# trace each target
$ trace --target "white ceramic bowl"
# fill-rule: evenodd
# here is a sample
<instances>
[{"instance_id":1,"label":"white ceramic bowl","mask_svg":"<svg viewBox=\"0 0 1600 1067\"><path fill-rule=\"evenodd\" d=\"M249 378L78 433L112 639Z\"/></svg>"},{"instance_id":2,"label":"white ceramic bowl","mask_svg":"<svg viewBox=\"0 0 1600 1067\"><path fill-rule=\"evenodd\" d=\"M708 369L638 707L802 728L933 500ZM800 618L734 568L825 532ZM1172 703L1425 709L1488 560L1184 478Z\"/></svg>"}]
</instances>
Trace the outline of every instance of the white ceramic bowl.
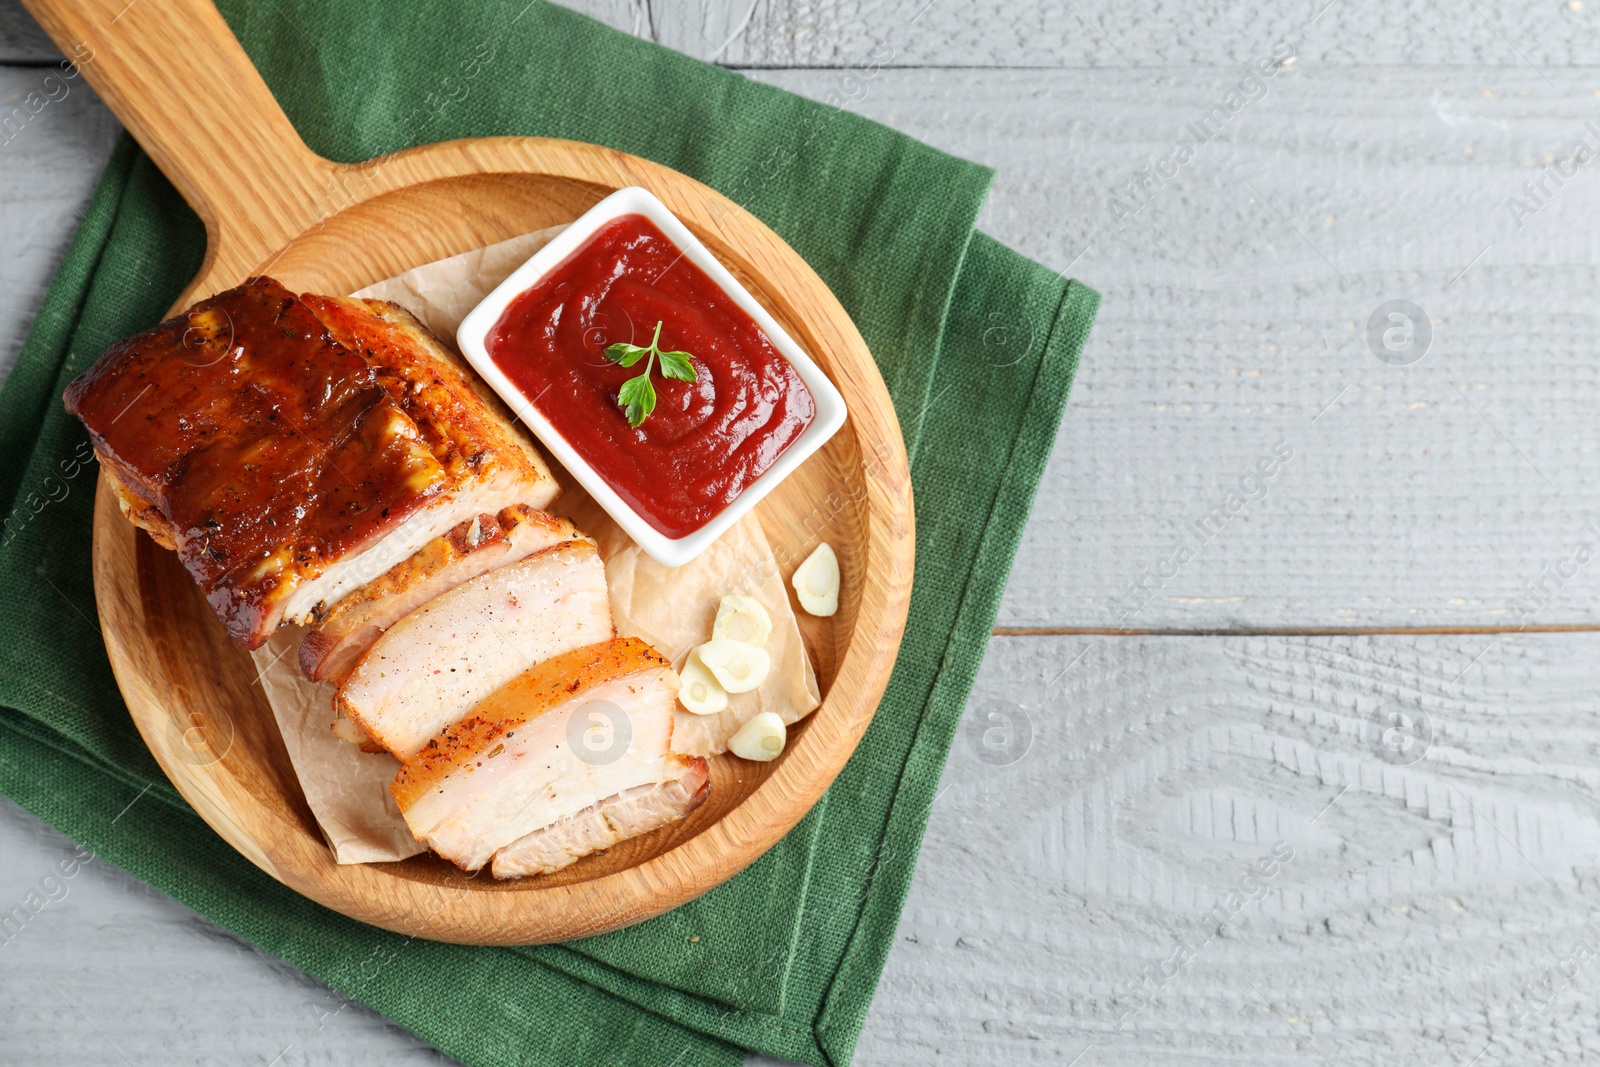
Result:
<instances>
[{"instance_id":1,"label":"white ceramic bowl","mask_svg":"<svg viewBox=\"0 0 1600 1067\"><path fill-rule=\"evenodd\" d=\"M536 437L648 555L666 566L681 566L697 556L839 430L848 414L842 396L817 365L696 237L652 194L640 187L626 187L603 199L511 274L464 318L457 332L458 345L465 358L533 432ZM607 222L632 213L646 217L761 327L779 353L789 361L814 398L815 418L775 463L723 510L698 530L679 538L667 538L618 495L597 471L561 436L489 357L485 341L511 302L563 262Z\"/></svg>"}]
</instances>

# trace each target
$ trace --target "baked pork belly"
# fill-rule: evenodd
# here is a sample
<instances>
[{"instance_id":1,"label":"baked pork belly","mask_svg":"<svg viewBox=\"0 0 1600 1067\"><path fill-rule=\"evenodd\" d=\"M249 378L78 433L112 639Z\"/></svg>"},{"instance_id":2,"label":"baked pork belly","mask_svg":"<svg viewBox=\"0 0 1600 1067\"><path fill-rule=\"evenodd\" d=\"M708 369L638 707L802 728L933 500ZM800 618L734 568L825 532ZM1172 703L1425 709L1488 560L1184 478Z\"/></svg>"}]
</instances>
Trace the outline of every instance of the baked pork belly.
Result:
<instances>
[{"instance_id":1,"label":"baked pork belly","mask_svg":"<svg viewBox=\"0 0 1600 1067\"><path fill-rule=\"evenodd\" d=\"M335 698L335 706L375 741L402 760L411 759L432 738L524 671L562 652L612 638L614 632L603 564L593 543L576 539L548 548L521 561L486 572L434 598L393 625L363 655Z\"/></svg>"},{"instance_id":2,"label":"baked pork belly","mask_svg":"<svg viewBox=\"0 0 1600 1067\"><path fill-rule=\"evenodd\" d=\"M377 379L414 421L439 462L459 480L489 481L521 473L516 454L548 479L550 475L543 459L526 437L513 429L513 416L492 390L459 356L439 342L414 315L389 301L305 294L302 298L328 330L333 340L358 353L374 368ZM514 501L540 508L555 498L553 485L537 500Z\"/></svg>"},{"instance_id":3,"label":"baked pork belly","mask_svg":"<svg viewBox=\"0 0 1600 1067\"><path fill-rule=\"evenodd\" d=\"M638 786L604 800L546 828L529 833L496 852L492 864L492 875L500 880L555 872L589 855L674 822L698 808L710 794L709 772L705 759L688 758L681 777L661 783Z\"/></svg>"},{"instance_id":4,"label":"baked pork belly","mask_svg":"<svg viewBox=\"0 0 1600 1067\"><path fill-rule=\"evenodd\" d=\"M653 828L681 815L705 798L705 760L677 755L670 747L678 682L668 660L637 638L624 638L565 652L523 673L475 706L472 713L434 738L400 770L390 789L416 838L467 871L477 871L509 847L503 873L561 867L599 847L620 840L619 827ZM594 833L591 812L619 810L618 825ZM530 837L543 831L556 835L544 843Z\"/></svg>"},{"instance_id":5,"label":"baked pork belly","mask_svg":"<svg viewBox=\"0 0 1600 1067\"><path fill-rule=\"evenodd\" d=\"M462 522L517 504L544 507L559 491L547 468L498 407L485 402L456 361L404 310L378 302L299 297L264 276L204 301L150 330L117 343L65 390L65 406L84 423L124 513L164 546L174 548L230 634L250 648L259 647L283 621L307 622L324 606L380 575Z\"/></svg>"},{"instance_id":6,"label":"baked pork belly","mask_svg":"<svg viewBox=\"0 0 1600 1067\"><path fill-rule=\"evenodd\" d=\"M305 636L299 652L300 666L308 679L342 684L364 652L394 623L443 593L493 569L516 562L555 544L584 538L571 523L534 508L518 505L463 522L384 574L352 592L321 614L321 622Z\"/></svg>"}]
</instances>

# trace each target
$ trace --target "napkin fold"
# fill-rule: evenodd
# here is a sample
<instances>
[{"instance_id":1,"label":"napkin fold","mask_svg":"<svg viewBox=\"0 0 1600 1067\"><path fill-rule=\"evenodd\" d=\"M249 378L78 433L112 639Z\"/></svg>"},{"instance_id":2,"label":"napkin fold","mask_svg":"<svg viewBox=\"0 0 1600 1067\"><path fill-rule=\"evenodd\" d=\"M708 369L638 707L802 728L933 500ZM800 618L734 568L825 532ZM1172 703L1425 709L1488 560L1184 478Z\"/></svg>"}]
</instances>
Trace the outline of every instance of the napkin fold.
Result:
<instances>
[{"instance_id":1,"label":"napkin fold","mask_svg":"<svg viewBox=\"0 0 1600 1067\"><path fill-rule=\"evenodd\" d=\"M7 515L0 551L0 792L107 858L256 944L373 1007L469 1065L739 1064L748 1048L821 1065L849 1062L894 931L943 762L986 641L1099 297L972 231L991 174L833 106L803 99L633 38L546 3L389 4L224 1L220 8L304 139L327 157L356 161L414 144L475 135L532 134L597 142L652 159L709 183L763 219L809 261L855 319L889 385L909 451L917 506L917 569L905 640L883 703L857 752L821 803L767 855L734 879L682 908L630 929L564 945L511 949L445 945L397 936L348 920L286 890L223 844L166 783L123 708L98 632L90 571L90 527L96 470L80 427L61 410L60 390L115 339L152 325L199 268L205 243L200 223L135 144L120 141L0 399L0 512ZM876 76L865 51L859 77Z\"/></svg>"}]
</instances>

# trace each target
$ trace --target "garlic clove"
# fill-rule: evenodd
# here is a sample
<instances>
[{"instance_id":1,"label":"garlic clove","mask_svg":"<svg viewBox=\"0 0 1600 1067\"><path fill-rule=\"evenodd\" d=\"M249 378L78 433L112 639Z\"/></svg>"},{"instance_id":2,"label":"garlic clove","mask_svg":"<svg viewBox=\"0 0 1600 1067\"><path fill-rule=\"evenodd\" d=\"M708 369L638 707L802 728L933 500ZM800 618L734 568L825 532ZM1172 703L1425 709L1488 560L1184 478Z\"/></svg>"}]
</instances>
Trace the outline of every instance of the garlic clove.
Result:
<instances>
[{"instance_id":1,"label":"garlic clove","mask_svg":"<svg viewBox=\"0 0 1600 1067\"><path fill-rule=\"evenodd\" d=\"M764 762L774 759L783 752L786 742L786 728L782 720L776 713L768 711L759 713L741 726L729 741L729 749L737 755L745 759Z\"/></svg>"},{"instance_id":2,"label":"garlic clove","mask_svg":"<svg viewBox=\"0 0 1600 1067\"><path fill-rule=\"evenodd\" d=\"M770 658L767 652L755 646L728 639L714 639L697 647L695 654L727 693L741 693L755 689L764 681L770 671Z\"/></svg>"},{"instance_id":3,"label":"garlic clove","mask_svg":"<svg viewBox=\"0 0 1600 1067\"><path fill-rule=\"evenodd\" d=\"M722 598L713 628L713 639L730 639L758 646L765 645L771 634L772 624L769 614L760 602L752 597L731 594Z\"/></svg>"},{"instance_id":4,"label":"garlic clove","mask_svg":"<svg viewBox=\"0 0 1600 1067\"><path fill-rule=\"evenodd\" d=\"M698 715L714 715L725 709L728 703L728 694L697 655L691 654L680 674L679 702L689 711Z\"/></svg>"},{"instance_id":5,"label":"garlic clove","mask_svg":"<svg viewBox=\"0 0 1600 1067\"><path fill-rule=\"evenodd\" d=\"M822 542L794 572L791 581L803 609L815 616L825 617L834 615L837 611L840 582L840 572L836 554L828 543Z\"/></svg>"}]
</instances>

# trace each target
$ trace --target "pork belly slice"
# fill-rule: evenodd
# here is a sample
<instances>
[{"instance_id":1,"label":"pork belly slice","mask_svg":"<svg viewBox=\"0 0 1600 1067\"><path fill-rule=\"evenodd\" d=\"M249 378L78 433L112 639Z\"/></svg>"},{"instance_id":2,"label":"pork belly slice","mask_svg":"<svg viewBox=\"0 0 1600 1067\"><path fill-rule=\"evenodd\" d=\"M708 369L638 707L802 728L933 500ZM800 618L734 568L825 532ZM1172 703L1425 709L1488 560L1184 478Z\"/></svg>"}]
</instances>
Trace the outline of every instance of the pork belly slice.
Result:
<instances>
[{"instance_id":1,"label":"pork belly slice","mask_svg":"<svg viewBox=\"0 0 1600 1067\"><path fill-rule=\"evenodd\" d=\"M689 759L681 777L671 781L634 787L546 828L532 832L496 852L492 864L492 874L497 880L552 873L590 854L677 821L699 807L710 794L709 770L704 759Z\"/></svg>"},{"instance_id":2,"label":"pork belly slice","mask_svg":"<svg viewBox=\"0 0 1600 1067\"><path fill-rule=\"evenodd\" d=\"M496 410L485 404L425 330L397 325L401 312L344 309L339 340L306 301L265 276L215 296L151 329L115 344L65 391L64 406L84 423L123 512L164 546L174 548L230 634L250 648L259 647L285 619L305 623L320 604L336 601L463 521L519 503L544 506L558 490L546 467Z\"/></svg>"},{"instance_id":3,"label":"pork belly slice","mask_svg":"<svg viewBox=\"0 0 1600 1067\"><path fill-rule=\"evenodd\" d=\"M486 572L436 597L391 626L363 655L335 698L335 706L378 743L404 761L416 755L431 739L530 667L561 653L615 636L603 564L593 543L569 540L515 563Z\"/></svg>"},{"instance_id":4,"label":"pork belly slice","mask_svg":"<svg viewBox=\"0 0 1600 1067\"><path fill-rule=\"evenodd\" d=\"M624 638L565 652L516 677L473 708L472 713L434 738L401 769L390 789L416 838L467 871L479 870L500 851L538 832L562 826L610 799L689 780L705 771L705 761L672 753L671 736L678 681L667 659L637 638ZM614 843L615 829L604 836ZM570 846L584 847L575 837Z\"/></svg>"},{"instance_id":5,"label":"pork belly slice","mask_svg":"<svg viewBox=\"0 0 1600 1067\"><path fill-rule=\"evenodd\" d=\"M437 596L492 569L515 562L561 542L585 538L570 522L524 505L514 505L495 514L484 514L462 523L321 613L321 622L305 636L299 651L299 662L307 679L342 684L362 655L390 626Z\"/></svg>"}]
</instances>

